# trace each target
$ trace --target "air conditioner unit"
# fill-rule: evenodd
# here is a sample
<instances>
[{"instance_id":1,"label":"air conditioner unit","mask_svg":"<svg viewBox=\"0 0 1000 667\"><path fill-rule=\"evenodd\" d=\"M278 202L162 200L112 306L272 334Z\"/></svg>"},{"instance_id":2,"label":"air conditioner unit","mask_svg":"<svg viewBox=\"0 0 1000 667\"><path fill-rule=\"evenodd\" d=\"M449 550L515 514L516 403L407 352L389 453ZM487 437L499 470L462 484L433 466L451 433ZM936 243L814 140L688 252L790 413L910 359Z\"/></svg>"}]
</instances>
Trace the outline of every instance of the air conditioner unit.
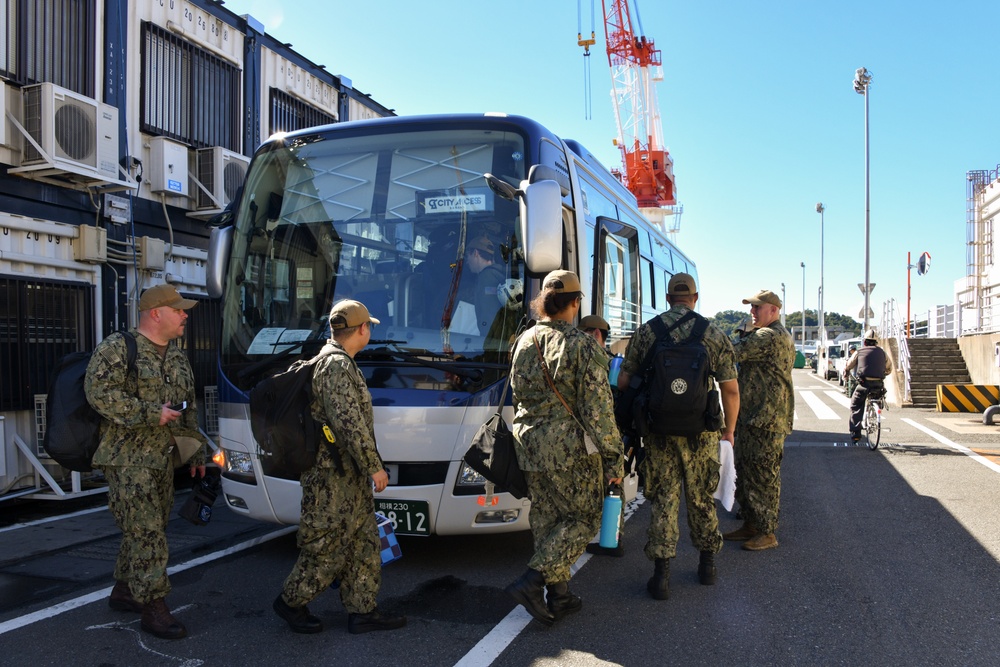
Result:
<instances>
[{"instance_id":1,"label":"air conditioner unit","mask_svg":"<svg viewBox=\"0 0 1000 667\"><path fill-rule=\"evenodd\" d=\"M196 202L198 210L215 210L225 208L235 197L238 189L243 185L250 159L243 155L220 147L197 149L196 164L196 178L208 192L196 186Z\"/></svg>"},{"instance_id":2,"label":"air conditioner unit","mask_svg":"<svg viewBox=\"0 0 1000 667\"><path fill-rule=\"evenodd\" d=\"M118 109L50 83L22 87L22 121L25 132L35 143L24 137L21 167L10 171L15 173L36 172L47 174L62 172L97 180L119 182L118 157Z\"/></svg>"}]
</instances>

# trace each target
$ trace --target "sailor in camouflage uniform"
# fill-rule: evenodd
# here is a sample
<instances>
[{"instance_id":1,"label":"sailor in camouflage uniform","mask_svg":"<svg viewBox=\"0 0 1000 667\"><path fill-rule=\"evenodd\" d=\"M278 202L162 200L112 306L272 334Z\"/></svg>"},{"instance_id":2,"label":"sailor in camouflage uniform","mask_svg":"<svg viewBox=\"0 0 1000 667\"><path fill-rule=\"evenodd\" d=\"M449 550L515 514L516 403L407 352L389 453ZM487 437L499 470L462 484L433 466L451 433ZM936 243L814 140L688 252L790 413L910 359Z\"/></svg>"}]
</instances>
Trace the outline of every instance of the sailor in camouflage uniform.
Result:
<instances>
[{"instance_id":1,"label":"sailor in camouflage uniform","mask_svg":"<svg viewBox=\"0 0 1000 667\"><path fill-rule=\"evenodd\" d=\"M530 522L535 550L524 575L506 589L536 619L547 625L581 608L582 600L568 589L571 568L600 527L604 485L621 482L624 464L621 438L614 420L608 373L608 359L593 339L572 325L583 297L578 276L571 271L553 271L543 280L543 289L530 305L539 322L517 339L510 373L515 409L513 428L517 458L525 475L531 500ZM543 595L543 585L547 588L547 603Z\"/></svg>"},{"instance_id":2,"label":"sailor in camouflage uniform","mask_svg":"<svg viewBox=\"0 0 1000 667\"><path fill-rule=\"evenodd\" d=\"M114 572L116 582L108 602L112 609L142 613L140 628L160 638L177 639L187 636L185 627L171 615L164 598L171 591L167 574L168 548L165 532L174 499L173 466L184 462L174 459L179 439L191 444L195 452L188 461L192 476L205 474L205 437L199 432L194 374L186 354L171 341L183 337L189 310L198 302L182 298L174 286L163 284L147 288L139 300L139 325L132 330L137 346L136 374L128 372L126 342L121 334L112 334L98 345L86 369L85 392L89 403L104 417L100 444L91 465L103 471L108 483L109 508L123 534ZM183 411L171 409L186 401L188 408Z\"/></svg>"},{"instance_id":3,"label":"sailor in camouflage uniform","mask_svg":"<svg viewBox=\"0 0 1000 667\"><path fill-rule=\"evenodd\" d=\"M334 304L330 314L332 338L320 352L313 374L312 388L315 398L311 407L313 417L330 428L336 442L320 448L315 465L301 475L302 498L300 522L296 539L301 552L272 607L296 633L316 633L324 629L320 619L310 614L307 605L336 580L340 581L340 597L348 615L348 631L353 634L395 629L406 625L405 617L379 613L375 599L381 584L380 544L374 510L373 490L380 492L388 486L388 477L376 447L372 403L365 379L353 357L370 342L372 325L379 323L359 301L341 300Z\"/></svg>"},{"instance_id":4,"label":"sailor in camouflage uniform","mask_svg":"<svg viewBox=\"0 0 1000 667\"><path fill-rule=\"evenodd\" d=\"M712 371L719 386L725 419L724 431L706 431L693 437L653 435L644 438L646 454L644 495L651 501L651 518L645 552L648 558L654 561L654 572L646 587L653 599L664 600L669 597L669 560L675 556L679 536L678 517L682 485L684 491L692 542L700 550L699 579L703 585L714 585L717 575L714 555L720 551L723 544L713 494L719 482L719 439L733 442L737 415L740 411L740 396L732 344L724 333L713 324L709 324L702 340L709 355ZM694 277L685 273L677 273L669 281L667 299L672 307L659 316L668 328L691 311L699 298ZM651 325L645 322L634 334L626 351L618 381L620 390L626 390L633 375L647 371L641 367L650 348L656 343L657 337ZM693 318L667 334L677 343L691 336L696 322Z\"/></svg>"},{"instance_id":5,"label":"sailor in camouflage uniform","mask_svg":"<svg viewBox=\"0 0 1000 667\"><path fill-rule=\"evenodd\" d=\"M743 403L737 424L734 454L736 473L736 496L744 522L742 527L723 536L728 540L744 541L743 549L756 551L778 547L775 531L778 524L780 489L780 468L785 437L792 432L794 405L792 371L796 354L791 335L780 322L781 300L773 291L763 290L742 302L750 305L753 329L734 345L739 369L739 385Z\"/></svg>"}]
</instances>

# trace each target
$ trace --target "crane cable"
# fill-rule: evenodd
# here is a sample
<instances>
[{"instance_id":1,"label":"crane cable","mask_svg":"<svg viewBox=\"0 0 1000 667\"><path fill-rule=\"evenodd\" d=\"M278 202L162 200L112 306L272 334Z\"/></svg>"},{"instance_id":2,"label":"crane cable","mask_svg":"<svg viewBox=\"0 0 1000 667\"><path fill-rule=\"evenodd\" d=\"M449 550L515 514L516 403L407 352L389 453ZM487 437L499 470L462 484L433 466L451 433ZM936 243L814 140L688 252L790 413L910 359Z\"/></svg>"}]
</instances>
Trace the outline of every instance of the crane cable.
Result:
<instances>
[{"instance_id":1,"label":"crane cable","mask_svg":"<svg viewBox=\"0 0 1000 667\"><path fill-rule=\"evenodd\" d=\"M584 89L584 102L585 120L592 120L592 90L590 56L590 46L596 43L595 20L595 11L594 0L591 0L591 31L589 40L583 39L582 18L582 0L578 0L578 45L584 47L584 63L583 67Z\"/></svg>"}]
</instances>

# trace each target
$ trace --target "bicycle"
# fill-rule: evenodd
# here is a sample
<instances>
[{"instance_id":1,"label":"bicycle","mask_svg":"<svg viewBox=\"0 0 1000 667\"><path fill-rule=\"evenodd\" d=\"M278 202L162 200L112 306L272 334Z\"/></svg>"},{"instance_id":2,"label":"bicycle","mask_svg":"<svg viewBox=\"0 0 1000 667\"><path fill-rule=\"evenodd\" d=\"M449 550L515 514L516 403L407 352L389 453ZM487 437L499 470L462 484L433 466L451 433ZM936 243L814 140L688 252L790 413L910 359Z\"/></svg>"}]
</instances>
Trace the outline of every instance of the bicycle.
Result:
<instances>
[{"instance_id":1,"label":"bicycle","mask_svg":"<svg viewBox=\"0 0 1000 667\"><path fill-rule=\"evenodd\" d=\"M868 448L873 451L877 450L880 441L882 413L885 409L885 390L884 386L870 388L865 398L865 402L861 425Z\"/></svg>"}]
</instances>

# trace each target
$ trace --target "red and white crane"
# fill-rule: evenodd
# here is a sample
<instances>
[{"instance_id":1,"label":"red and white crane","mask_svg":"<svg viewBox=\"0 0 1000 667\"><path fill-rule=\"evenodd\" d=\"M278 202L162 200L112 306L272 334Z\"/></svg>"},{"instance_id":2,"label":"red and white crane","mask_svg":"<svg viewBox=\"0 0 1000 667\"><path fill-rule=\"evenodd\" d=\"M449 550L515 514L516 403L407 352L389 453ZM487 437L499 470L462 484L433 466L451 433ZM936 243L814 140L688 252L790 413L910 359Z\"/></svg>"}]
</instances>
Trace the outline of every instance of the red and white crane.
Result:
<instances>
[{"instance_id":1,"label":"red and white crane","mask_svg":"<svg viewBox=\"0 0 1000 667\"><path fill-rule=\"evenodd\" d=\"M615 142L622 154L623 169L618 175L628 189L636 196L638 205L651 221L666 228L663 221L667 215L677 215L669 231L677 232L681 207L677 203L673 161L663 144L662 128L655 87L655 83L662 80L662 64L661 51L655 47L654 40L643 35L637 9L634 23L629 0L602 0L608 60L612 76L612 97L618 134ZM578 40L585 48L590 45Z\"/></svg>"}]
</instances>

